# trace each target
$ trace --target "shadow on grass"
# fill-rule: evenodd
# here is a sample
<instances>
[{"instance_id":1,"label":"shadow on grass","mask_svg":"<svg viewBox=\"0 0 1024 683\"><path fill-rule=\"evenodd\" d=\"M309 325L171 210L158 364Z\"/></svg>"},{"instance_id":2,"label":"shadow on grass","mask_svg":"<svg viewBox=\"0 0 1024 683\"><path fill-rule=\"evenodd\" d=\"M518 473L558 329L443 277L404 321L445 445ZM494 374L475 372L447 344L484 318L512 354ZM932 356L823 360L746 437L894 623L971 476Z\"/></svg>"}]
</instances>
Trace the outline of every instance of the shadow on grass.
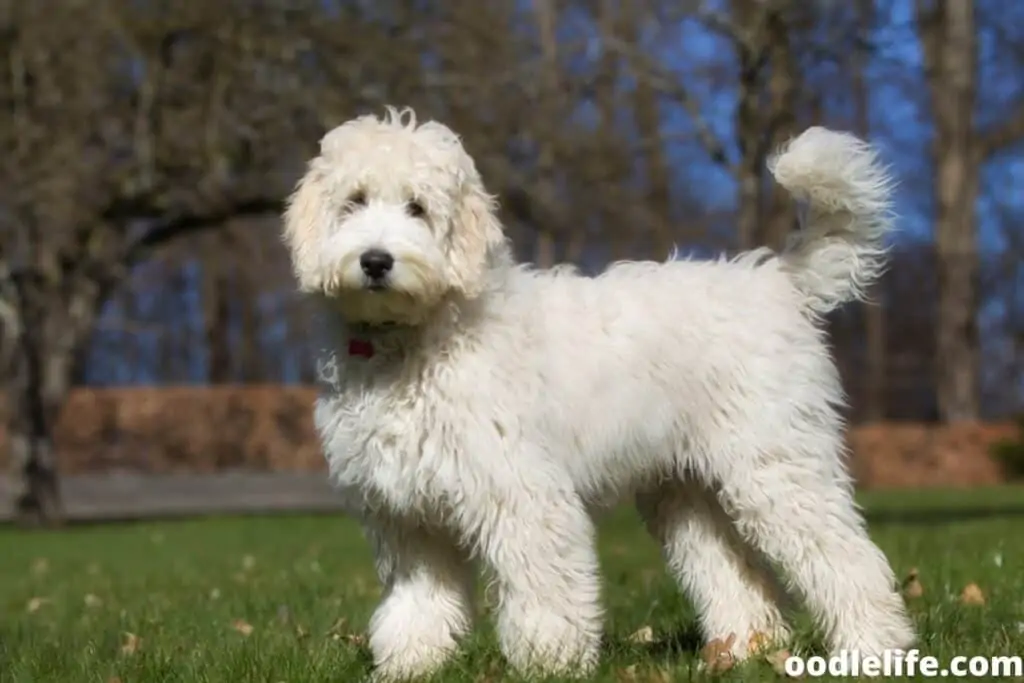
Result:
<instances>
[{"instance_id":1,"label":"shadow on grass","mask_svg":"<svg viewBox=\"0 0 1024 683\"><path fill-rule=\"evenodd\" d=\"M663 638L647 645L644 650L648 656L657 657L663 657L667 656L678 657L683 655L699 653L704 645L703 640L698 627L694 624L666 634Z\"/></svg>"},{"instance_id":2,"label":"shadow on grass","mask_svg":"<svg viewBox=\"0 0 1024 683\"><path fill-rule=\"evenodd\" d=\"M90 516L68 516L57 524L50 525L22 524L12 519L0 518L0 529L28 529L42 531L58 531L73 528L82 528L112 526L126 526L156 523L162 524L191 523L200 520L246 519L250 520L300 518L334 518L351 522L351 517L335 509L304 509L285 509L241 511L231 510L222 512L205 510L181 510L155 513L143 511L137 514L126 513L114 515L105 514Z\"/></svg>"},{"instance_id":3,"label":"shadow on grass","mask_svg":"<svg viewBox=\"0 0 1024 683\"><path fill-rule=\"evenodd\" d=\"M601 649L604 656L620 654L625 651L641 652L648 656L657 657L691 655L699 652L703 646L703 640L698 627L696 623L680 626L677 630L670 631L661 638L652 642L639 644L617 639L610 639L606 635L602 641Z\"/></svg>"}]
</instances>

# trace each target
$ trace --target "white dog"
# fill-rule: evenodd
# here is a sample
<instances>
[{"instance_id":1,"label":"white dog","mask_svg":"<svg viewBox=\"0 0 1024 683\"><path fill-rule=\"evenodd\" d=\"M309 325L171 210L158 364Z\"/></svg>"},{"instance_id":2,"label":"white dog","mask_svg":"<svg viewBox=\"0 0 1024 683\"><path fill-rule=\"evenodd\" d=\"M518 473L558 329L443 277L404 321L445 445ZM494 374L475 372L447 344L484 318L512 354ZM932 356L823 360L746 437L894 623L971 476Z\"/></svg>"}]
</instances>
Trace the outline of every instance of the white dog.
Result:
<instances>
[{"instance_id":1,"label":"white dog","mask_svg":"<svg viewBox=\"0 0 1024 683\"><path fill-rule=\"evenodd\" d=\"M781 255L762 249L729 260L620 263L592 279L565 267L545 272L514 265L493 202L457 135L436 121L417 125L414 114L390 109L384 118L360 117L329 132L290 201L284 233L300 288L320 300L330 341L321 370L325 387L314 414L333 478L363 523L375 549L384 595L369 627L377 675L390 680L427 674L443 663L472 624L473 565L478 561L493 572L499 591L497 630L505 656L520 670L585 673L597 660L603 623L592 511L632 493L674 576L696 605L706 639L733 638L733 656L744 658L763 637L782 639L789 635L779 606L784 594L770 567L777 565L826 633L831 646L870 654L911 645L915 637L884 554L869 540L843 460L842 389L820 323L823 313L860 296L884 265L883 237L890 227L890 181L871 148L851 135L814 127L792 141L770 165L777 181L806 204L805 229Z\"/></svg>"}]
</instances>

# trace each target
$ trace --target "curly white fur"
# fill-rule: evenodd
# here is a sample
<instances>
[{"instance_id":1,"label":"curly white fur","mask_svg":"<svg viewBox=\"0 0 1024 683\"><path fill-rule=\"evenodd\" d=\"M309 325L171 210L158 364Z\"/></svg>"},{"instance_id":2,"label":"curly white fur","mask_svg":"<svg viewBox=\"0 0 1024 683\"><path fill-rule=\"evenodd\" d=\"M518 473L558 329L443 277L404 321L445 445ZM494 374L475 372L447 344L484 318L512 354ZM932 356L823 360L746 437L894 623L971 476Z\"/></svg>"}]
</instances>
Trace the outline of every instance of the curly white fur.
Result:
<instances>
[{"instance_id":1,"label":"curly white fur","mask_svg":"<svg viewBox=\"0 0 1024 683\"><path fill-rule=\"evenodd\" d=\"M499 587L498 632L505 655L521 670L588 671L596 662L603 621L592 512L631 494L680 584L696 603L707 639L736 636L733 653L745 657L755 633L783 639L788 631L779 606L785 594L771 567L781 568L789 588L801 595L834 648L858 649L864 655L909 645L915 637L886 559L866 533L843 461L842 389L818 321L822 313L858 295L882 267L882 238L890 226L887 177L868 146L852 136L815 127L794 140L771 164L780 183L809 204L807 227L791 249L777 256L763 250L717 262L619 263L592 279L565 267L542 272L512 264L508 244L471 158L448 127L390 109L383 119L362 116L327 134L286 213L285 235L300 287L320 300L328 346L321 365L324 387L314 414L333 478L372 539L385 592L369 628L377 675L391 680L430 673L445 661L471 626L474 563L491 569ZM384 277L372 277L359 261L368 249L392 254L394 264Z\"/></svg>"}]
</instances>

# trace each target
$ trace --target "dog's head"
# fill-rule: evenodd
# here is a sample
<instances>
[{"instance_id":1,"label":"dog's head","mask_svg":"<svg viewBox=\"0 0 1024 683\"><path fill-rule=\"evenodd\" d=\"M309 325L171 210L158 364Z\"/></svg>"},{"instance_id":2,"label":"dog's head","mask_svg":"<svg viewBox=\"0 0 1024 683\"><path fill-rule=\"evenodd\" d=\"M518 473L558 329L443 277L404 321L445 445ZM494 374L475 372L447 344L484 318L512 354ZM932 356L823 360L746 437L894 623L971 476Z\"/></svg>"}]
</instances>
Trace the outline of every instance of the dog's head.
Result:
<instances>
[{"instance_id":1,"label":"dog's head","mask_svg":"<svg viewBox=\"0 0 1024 683\"><path fill-rule=\"evenodd\" d=\"M486 193L474 163L453 131L438 122L417 123L413 111L388 108L385 117L363 116L333 129L320 141L320 155L313 159L291 198L284 216L284 235L300 290L330 296L349 321L369 323L398 322L416 324L452 292L471 300L483 292L491 257L506 244L495 213L493 198Z\"/></svg>"}]
</instances>

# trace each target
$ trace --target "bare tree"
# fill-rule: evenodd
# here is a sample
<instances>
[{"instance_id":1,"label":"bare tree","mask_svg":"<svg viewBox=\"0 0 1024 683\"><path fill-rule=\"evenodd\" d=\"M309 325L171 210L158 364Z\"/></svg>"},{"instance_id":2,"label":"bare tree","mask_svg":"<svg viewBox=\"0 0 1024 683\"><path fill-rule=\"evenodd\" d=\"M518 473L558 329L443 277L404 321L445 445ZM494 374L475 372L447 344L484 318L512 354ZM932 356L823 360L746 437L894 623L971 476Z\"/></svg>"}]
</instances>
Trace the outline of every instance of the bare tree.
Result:
<instances>
[{"instance_id":1,"label":"bare tree","mask_svg":"<svg viewBox=\"0 0 1024 683\"><path fill-rule=\"evenodd\" d=\"M765 180L766 161L771 151L796 132L797 114L800 105L801 75L793 38L798 29L805 28L808 10L789 0L730 0L727 13L716 11L703 2L696 13L705 25L730 43L737 57L737 106L734 123L740 158L730 167L737 183L737 239L740 250L759 246L781 247L795 224L795 213L790 200L778 189L769 187ZM702 138L713 158L724 159L723 143L704 134Z\"/></svg>"},{"instance_id":2,"label":"bare tree","mask_svg":"<svg viewBox=\"0 0 1024 683\"><path fill-rule=\"evenodd\" d=\"M540 116L547 121L556 122L561 114L562 87L560 76L557 33L557 9L555 0L532 0L542 60L541 74L542 86L538 104ZM537 174L542 184L553 187L557 182L555 138L549 126L547 130L537 130ZM540 267L549 267L555 264L555 238L552 225L543 224L536 226L537 232L535 263Z\"/></svg>"},{"instance_id":3,"label":"bare tree","mask_svg":"<svg viewBox=\"0 0 1024 683\"><path fill-rule=\"evenodd\" d=\"M608 204L619 205L623 203L619 184L613 180L628 175L629 161L620 137L616 133L617 89L621 68L621 61L617 47L619 39L622 9L612 0L601 0L597 11L596 26L600 40L601 52L597 59L592 96L599 116L596 133L593 139L599 147L594 154L596 162L585 166L587 184L594 186L602 186L606 188L602 194ZM609 259L618 260L626 258L631 235L629 230L613 228L616 218L608 208L603 208L598 221L605 229L604 239L609 242ZM575 254L581 252L585 224L577 224L575 231L576 243L571 251ZM574 262L580 257L574 256L569 259Z\"/></svg>"},{"instance_id":4,"label":"bare tree","mask_svg":"<svg viewBox=\"0 0 1024 683\"><path fill-rule=\"evenodd\" d=\"M231 294L229 276L225 257L204 259L202 274L202 295L206 356L206 381L213 384L226 383L232 379L232 345L230 337L231 314L230 307ZM231 253L225 231L215 236L211 246L215 252Z\"/></svg>"},{"instance_id":5,"label":"bare tree","mask_svg":"<svg viewBox=\"0 0 1024 683\"><path fill-rule=\"evenodd\" d=\"M279 171L282 153L299 153L294 139L315 139L315 134L296 135L304 117L294 109L303 91L304 26L324 26L317 13L244 14L226 23L220 9L196 2L159 6L106 2L96 6L73 2L56 15L37 4L7 1L0 6L0 29L6 38L0 51L4 77L0 83L3 123L0 127L0 222L0 294L17 339L7 380L7 427L19 512L23 519L57 520L61 517L53 429L73 379L73 369L91 335L99 309L144 258L184 235L221 227L233 218L278 212L287 187ZM282 31L289 20L299 25Z\"/></svg>"},{"instance_id":6,"label":"bare tree","mask_svg":"<svg viewBox=\"0 0 1024 683\"><path fill-rule=\"evenodd\" d=\"M946 420L972 420L978 417L978 342L977 338L978 280L975 209L978 191L979 161L974 143L974 117L977 59L977 29L975 24L973 0L964 0L954 3L917 0L917 14L936 131L933 149L936 168L936 244L939 272L938 354L937 359L939 410Z\"/></svg>"},{"instance_id":7,"label":"bare tree","mask_svg":"<svg viewBox=\"0 0 1024 683\"><path fill-rule=\"evenodd\" d=\"M864 417L870 421L880 421L886 418L886 390L887 368L885 309L884 302L868 301L864 306L864 325L866 340L866 362L867 368L865 380ZM856 35L860 44L853 50L852 72L854 108L854 126L858 133L866 139L870 137L870 121L869 112L870 96L866 72L870 53L868 47L875 20L875 0L858 0L855 7L857 28ZM877 298L885 290L876 284L872 293Z\"/></svg>"},{"instance_id":8,"label":"bare tree","mask_svg":"<svg viewBox=\"0 0 1024 683\"><path fill-rule=\"evenodd\" d=\"M671 225L671 173L666 156L666 147L661 141L661 131L663 120L659 99L661 94L652 79L634 71L637 77L633 91L632 108L639 139L650 144L644 145L640 156L646 185L645 202L656 218L653 232L654 252L658 258L665 258L675 245L675 232ZM638 2L633 4L631 11L624 12L621 19L623 39L637 50L642 50L641 38L642 26L650 24L652 9L650 2ZM634 58L633 65L638 63Z\"/></svg>"},{"instance_id":9,"label":"bare tree","mask_svg":"<svg viewBox=\"0 0 1024 683\"><path fill-rule=\"evenodd\" d=\"M936 211L935 229L939 290L936 370L939 414L946 421L974 420L979 417L979 378L980 366L978 333L979 287L979 263L976 208L982 164L998 150L1024 137L1024 108L992 128L978 130L974 119L977 106L978 37L977 11L974 0L947 2L939 0L916 0L916 13L935 130L932 152L936 171L935 179Z\"/></svg>"}]
</instances>

